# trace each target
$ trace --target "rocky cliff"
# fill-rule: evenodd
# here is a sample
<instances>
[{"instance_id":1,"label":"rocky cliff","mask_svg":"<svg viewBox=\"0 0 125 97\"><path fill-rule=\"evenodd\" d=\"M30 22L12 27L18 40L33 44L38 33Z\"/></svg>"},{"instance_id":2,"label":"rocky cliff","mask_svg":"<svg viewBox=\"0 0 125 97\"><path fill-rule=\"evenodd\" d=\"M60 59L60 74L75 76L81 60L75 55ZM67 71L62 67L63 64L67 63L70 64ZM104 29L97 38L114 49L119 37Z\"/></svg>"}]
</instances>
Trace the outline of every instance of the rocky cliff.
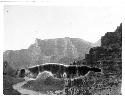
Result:
<instances>
[{"instance_id":1,"label":"rocky cliff","mask_svg":"<svg viewBox=\"0 0 125 97\"><path fill-rule=\"evenodd\" d=\"M68 64L75 59L79 57L85 57L85 54L88 53L89 49L92 47L90 43L78 38L73 38L65 37L65 38L48 39L42 40L40 39L36 39L34 44L31 44L28 49L14 50L16 51L11 50L7 51L4 52L4 60L7 60L9 64L16 68L23 68L38 64L41 64L51 62L53 63L56 62L67 64Z\"/></svg>"}]
</instances>

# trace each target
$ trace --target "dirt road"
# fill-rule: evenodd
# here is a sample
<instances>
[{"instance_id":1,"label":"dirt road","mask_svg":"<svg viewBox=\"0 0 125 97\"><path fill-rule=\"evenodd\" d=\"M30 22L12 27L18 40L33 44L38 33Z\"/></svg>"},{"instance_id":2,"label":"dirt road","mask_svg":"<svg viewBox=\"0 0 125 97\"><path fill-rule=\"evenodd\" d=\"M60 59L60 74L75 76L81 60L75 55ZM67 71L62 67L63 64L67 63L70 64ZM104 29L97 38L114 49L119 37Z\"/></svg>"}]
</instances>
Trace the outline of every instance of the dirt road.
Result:
<instances>
[{"instance_id":1,"label":"dirt road","mask_svg":"<svg viewBox=\"0 0 125 97\"><path fill-rule=\"evenodd\" d=\"M46 95L32 90L29 90L21 87L29 81L27 80L22 82L21 82L13 85L13 89L17 90L19 92L23 95L23 94L28 95Z\"/></svg>"}]
</instances>

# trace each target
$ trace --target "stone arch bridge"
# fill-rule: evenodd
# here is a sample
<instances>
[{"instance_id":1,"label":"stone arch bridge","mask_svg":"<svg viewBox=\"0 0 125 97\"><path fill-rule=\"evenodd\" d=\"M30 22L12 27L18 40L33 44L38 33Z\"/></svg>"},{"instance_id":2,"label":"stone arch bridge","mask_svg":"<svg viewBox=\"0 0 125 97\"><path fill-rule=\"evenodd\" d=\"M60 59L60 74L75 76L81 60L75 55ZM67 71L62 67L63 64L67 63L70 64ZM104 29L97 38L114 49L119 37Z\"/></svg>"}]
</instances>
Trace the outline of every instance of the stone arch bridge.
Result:
<instances>
[{"instance_id":1,"label":"stone arch bridge","mask_svg":"<svg viewBox=\"0 0 125 97\"><path fill-rule=\"evenodd\" d=\"M44 71L48 71L50 72L58 78L62 78L64 73L65 74L66 74L67 79L68 78L72 78L80 76L84 76L90 71L97 72L101 72L101 69L100 68L96 68L83 65L79 66L81 65L66 65L58 63L47 63L39 65L38 65L31 67L23 69L20 69L18 73L19 77L23 77L27 76L32 78L36 78L38 74Z\"/></svg>"}]
</instances>

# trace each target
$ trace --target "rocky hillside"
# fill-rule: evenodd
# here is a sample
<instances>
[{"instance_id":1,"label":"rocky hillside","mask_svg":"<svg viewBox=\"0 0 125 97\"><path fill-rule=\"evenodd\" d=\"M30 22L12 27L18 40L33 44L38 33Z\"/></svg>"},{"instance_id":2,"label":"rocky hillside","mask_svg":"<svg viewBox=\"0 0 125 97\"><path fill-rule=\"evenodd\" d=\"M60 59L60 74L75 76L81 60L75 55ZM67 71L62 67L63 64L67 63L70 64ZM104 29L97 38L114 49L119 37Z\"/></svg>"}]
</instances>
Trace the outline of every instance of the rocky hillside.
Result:
<instances>
[{"instance_id":1,"label":"rocky hillside","mask_svg":"<svg viewBox=\"0 0 125 97\"><path fill-rule=\"evenodd\" d=\"M122 47L122 24L119 24L121 25L117 27L117 29L113 32L107 32L101 39L101 46L108 49L116 49L114 50L119 49L123 48Z\"/></svg>"},{"instance_id":2,"label":"rocky hillside","mask_svg":"<svg viewBox=\"0 0 125 97\"><path fill-rule=\"evenodd\" d=\"M114 32L109 32L105 33L105 35L101 37L101 46L93 47L90 49L89 54L87 54L85 55L85 59L80 58L76 60L71 64L76 65L78 65L85 64L92 67L96 67L101 68L102 72L103 73L95 73L91 72L86 76L84 78L84 84L80 86L76 86L75 88L75 84L72 84L72 86L69 86L67 90L71 90L72 88L72 91L68 91L67 94L71 94L73 90L77 90L79 91L74 93L74 94L95 95L120 95L122 94L121 89L122 91L121 85L122 87L122 24L119 25ZM81 82L76 82L79 83L83 83Z\"/></svg>"},{"instance_id":3,"label":"rocky hillside","mask_svg":"<svg viewBox=\"0 0 125 97\"><path fill-rule=\"evenodd\" d=\"M101 61L101 62L105 60L110 60L115 61L119 60L121 63L122 57L122 24L119 25L121 26L118 26L114 32L109 32L105 33L105 35L100 38L102 39L97 42L101 41L101 45L100 46L96 46L95 48L95 46L90 49L88 54L85 55L85 60L84 58L82 59L75 60L77 61L73 64L86 63L87 65L89 64L93 65L94 63L94 65Z\"/></svg>"},{"instance_id":4,"label":"rocky hillside","mask_svg":"<svg viewBox=\"0 0 125 97\"><path fill-rule=\"evenodd\" d=\"M49 39L42 40L40 39L36 39L34 44L31 44L29 48L27 49L18 50L12 51L14 50L9 50L4 52L4 61L7 60L8 64L15 68L23 68L31 66L36 64L40 64L50 62L56 62L68 64L74 60L75 59L79 57L83 57L84 58L86 53L88 53L89 49L92 47L90 43L78 38L74 38L64 37L66 38Z\"/></svg>"}]
</instances>

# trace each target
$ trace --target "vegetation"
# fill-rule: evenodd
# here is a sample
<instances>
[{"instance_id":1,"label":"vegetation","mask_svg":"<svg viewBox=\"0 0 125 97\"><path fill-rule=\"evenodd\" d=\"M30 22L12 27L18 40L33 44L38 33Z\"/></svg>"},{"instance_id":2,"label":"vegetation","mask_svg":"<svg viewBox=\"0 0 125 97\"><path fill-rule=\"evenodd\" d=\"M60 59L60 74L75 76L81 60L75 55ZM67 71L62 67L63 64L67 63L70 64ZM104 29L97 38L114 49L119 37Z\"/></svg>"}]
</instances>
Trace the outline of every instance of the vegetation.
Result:
<instances>
[{"instance_id":1,"label":"vegetation","mask_svg":"<svg viewBox=\"0 0 125 97\"><path fill-rule=\"evenodd\" d=\"M27 87L35 91L43 91L48 93L46 94L57 94L76 95L92 95L96 94L107 95L107 94L112 95L119 95L121 94L122 68L122 25L121 23L114 32L107 32L101 39L101 46L91 48L89 51L89 54L87 54L86 53L85 58L80 58L76 59L71 63L70 64L78 65L85 64L92 67L97 67L102 69L102 72L100 73L89 72L86 76L77 78L78 79L65 79L65 83L64 85L64 80L58 79L56 79L52 77L48 77L47 79L41 80L30 81L22 87L28 88ZM21 94L16 91L12 89L12 85L19 82L23 80L24 79L17 79L15 75L16 75L16 70L9 66L9 65L6 61L4 64L4 76L3 80L4 90L4 94Z\"/></svg>"},{"instance_id":2,"label":"vegetation","mask_svg":"<svg viewBox=\"0 0 125 97\"><path fill-rule=\"evenodd\" d=\"M31 90L38 92L40 92L46 94L50 94L51 91L51 93L57 91L61 90L59 91L63 90L64 81L62 79L58 79L51 76L50 76L45 79L39 78L41 79L31 80L27 82L27 83L22 86L22 87L26 89Z\"/></svg>"},{"instance_id":3,"label":"vegetation","mask_svg":"<svg viewBox=\"0 0 125 97\"><path fill-rule=\"evenodd\" d=\"M82 79L83 84L79 86L75 86L73 82L72 85L73 86L68 86L67 89L67 94L83 94L87 95L94 94L102 94L106 95L107 94L116 95L120 95L121 94L121 90L122 72L122 24L120 24L114 32L107 32L101 39L101 46L91 48L88 55L87 53L85 59L77 59L72 63L70 64L78 65L82 63L87 64L85 65L89 65L92 67L98 67L102 69L102 73L94 73L90 72L88 75L83 78ZM72 82L68 83L71 84L71 83ZM78 92L73 92L76 91ZM78 80L80 80L79 78Z\"/></svg>"},{"instance_id":4,"label":"vegetation","mask_svg":"<svg viewBox=\"0 0 125 97\"><path fill-rule=\"evenodd\" d=\"M12 85L13 85L22 81L24 81L24 79L21 79L16 77L17 71L13 68L10 66L9 65L7 61L4 61L3 64L3 94L6 95L19 95L21 94L17 91L13 89Z\"/></svg>"},{"instance_id":5,"label":"vegetation","mask_svg":"<svg viewBox=\"0 0 125 97\"><path fill-rule=\"evenodd\" d=\"M19 95L21 94L17 91L13 89L12 85L13 85L20 82L24 81L24 79L21 79L17 78L7 75L3 75L3 94L6 95Z\"/></svg>"},{"instance_id":6,"label":"vegetation","mask_svg":"<svg viewBox=\"0 0 125 97\"><path fill-rule=\"evenodd\" d=\"M102 72L100 73L89 72L86 76L77 78L75 79L65 79L65 84L63 83L58 84L62 86L64 85L63 90L59 90L54 86L56 81L55 81L51 78L49 78L45 81L40 81L41 84L39 86L38 82L36 83L34 83L30 86L34 85L35 88L32 88L38 91L40 89L41 89L41 91L46 89L47 93L47 94L70 95L121 95L121 91L122 69L122 59L121 55L122 47L121 43L122 43L121 35L122 35L120 31L122 31L122 25L115 30L115 32L106 33L101 39L101 43L102 43L100 47L94 47L90 49L89 54L86 54L86 55L85 59L79 58L74 60L71 64L72 65L79 65L84 64L89 65L92 67L98 67L102 69ZM44 89L40 88L42 87L46 85L48 85L44 83L49 82L50 82L49 85L51 82L54 83L49 86L45 86L47 87ZM116 39L120 40L116 42ZM29 85L30 82L25 85ZM54 89L51 88L54 87ZM114 38L109 38L112 37ZM108 33L108 37L107 35ZM36 85L37 83L37 87ZM40 86L41 85L43 86Z\"/></svg>"}]
</instances>

